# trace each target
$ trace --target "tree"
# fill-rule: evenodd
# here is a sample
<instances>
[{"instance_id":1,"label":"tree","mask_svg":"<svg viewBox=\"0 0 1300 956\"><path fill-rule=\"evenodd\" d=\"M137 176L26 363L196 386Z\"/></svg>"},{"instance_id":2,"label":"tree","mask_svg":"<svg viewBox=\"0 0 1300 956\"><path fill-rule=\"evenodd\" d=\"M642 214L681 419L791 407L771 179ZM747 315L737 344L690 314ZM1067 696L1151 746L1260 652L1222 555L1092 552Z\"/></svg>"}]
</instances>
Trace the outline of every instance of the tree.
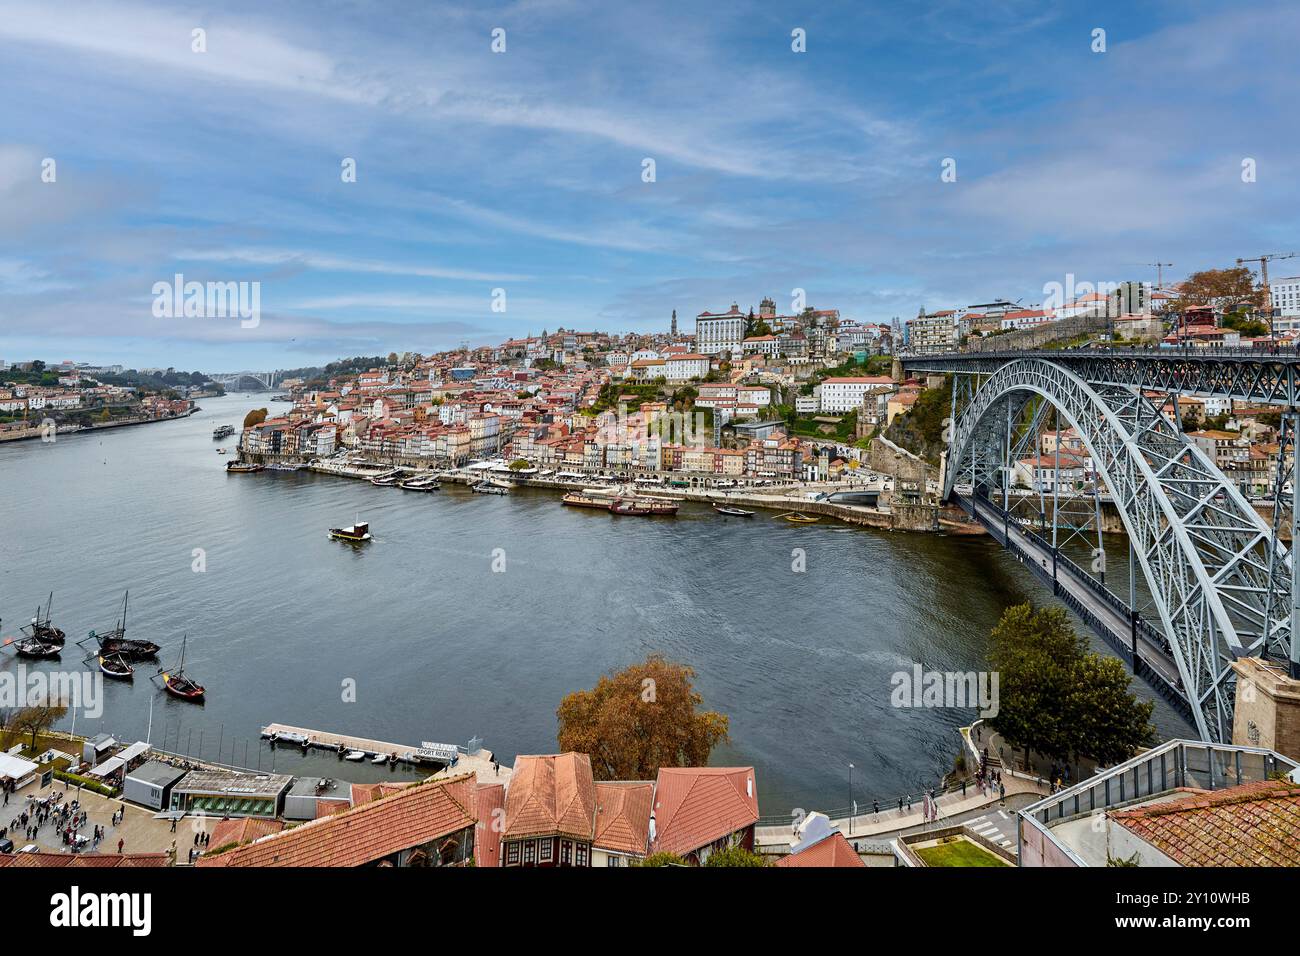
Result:
<instances>
[{"instance_id":1,"label":"tree","mask_svg":"<svg viewBox=\"0 0 1300 956\"><path fill-rule=\"evenodd\" d=\"M685 861L679 856L675 854L667 852L662 852L651 854L641 861L633 863L634 866L647 867L684 866L686 865Z\"/></svg>"},{"instance_id":2,"label":"tree","mask_svg":"<svg viewBox=\"0 0 1300 956\"><path fill-rule=\"evenodd\" d=\"M1037 608L1027 603L1008 608L992 632L989 654L991 667L999 674L998 714L990 721L995 730L1014 746L1025 748L1027 758L1032 750L1060 759L1068 756L1069 746L1061 702L1066 698L1074 664L1082 657L1086 646L1073 629L1064 609L1059 607Z\"/></svg>"},{"instance_id":3,"label":"tree","mask_svg":"<svg viewBox=\"0 0 1300 956\"><path fill-rule=\"evenodd\" d=\"M37 746L37 736L48 729L66 714L68 708L61 704L41 704L22 708L10 721L9 728L21 734L30 734L31 749L35 750Z\"/></svg>"},{"instance_id":4,"label":"tree","mask_svg":"<svg viewBox=\"0 0 1300 956\"><path fill-rule=\"evenodd\" d=\"M1255 273L1248 268L1243 266L1229 269L1212 269L1194 273L1181 284L1178 298L1174 304L1173 309L1180 312L1190 307L1207 305L1218 306L1247 302L1258 308L1262 303L1262 291L1255 288Z\"/></svg>"},{"instance_id":5,"label":"tree","mask_svg":"<svg viewBox=\"0 0 1300 956\"><path fill-rule=\"evenodd\" d=\"M709 867L764 867L768 865L762 857L740 846L733 846L713 852L707 857L704 866Z\"/></svg>"},{"instance_id":6,"label":"tree","mask_svg":"<svg viewBox=\"0 0 1300 956\"><path fill-rule=\"evenodd\" d=\"M1138 701L1129 690L1131 679L1122 662L1117 659L1089 653L1075 664L1073 685L1064 706L1069 718L1071 753L1085 755L1103 765L1119 763L1152 744L1153 731L1150 722L1155 703Z\"/></svg>"},{"instance_id":7,"label":"tree","mask_svg":"<svg viewBox=\"0 0 1300 956\"><path fill-rule=\"evenodd\" d=\"M245 417L243 421L243 428L246 429L262 423L267 417L269 411L265 408L250 410Z\"/></svg>"},{"instance_id":8,"label":"tree","mask_svg":"<svg viewBox=\"0 0 1300 956\"><path fill-rule=\"evenodd\" d=\"M992 634L989 660L999 675L998 713L990 723L1012 746L1038 751L1060 761L1084 756L1104 765L1120 762L1151 743L1154 732L1149 722L1155 703L1138 701L1130 690L1131 679L1119 660L1088 652L1086 641L1074 631L1064 608L1035 608L1029 603L1008 608Z\"/></svg>"},{"instance_id":9,"label":"tree","mask_svg":"<svg viewBox=\"0 0 1300 956\"><path fill-rule=\"evenodd\" d=\"M589 753L596 780L651 780L662 766L703 766L714 747L729 740L729 718L721 713L701 710L702 697L693 687L694 669L657 655L601 678L593 690L573 692L563 699L557 711L559 726L557 738L561 750Z\"/></svg>"}]
</instances>

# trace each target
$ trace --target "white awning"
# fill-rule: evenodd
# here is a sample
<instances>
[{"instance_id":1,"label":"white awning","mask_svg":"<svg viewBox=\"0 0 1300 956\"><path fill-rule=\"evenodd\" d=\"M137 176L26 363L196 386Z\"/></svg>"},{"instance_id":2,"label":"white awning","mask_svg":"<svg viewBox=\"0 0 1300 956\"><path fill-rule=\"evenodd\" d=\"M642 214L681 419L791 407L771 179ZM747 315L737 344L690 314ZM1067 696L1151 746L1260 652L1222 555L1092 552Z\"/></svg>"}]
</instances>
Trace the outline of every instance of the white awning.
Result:
<instances>
[{"instance_id":1,"label":"white awning","mask_svg":"<svg viewBox=\"0 0 1300 956\"><path fill-rule=\"evenodd\" d=\"M124 767L126 762L119 756L114 756L104 761L88 771L86 775L92 777L105 777Z\"/></svg>"},{"instance_id":2,"label":"white awning","mask_svg":"<svg viewBox=\"0 0 1300 956\"><path fill-rule=\"evenodd\" d=\"M142 742L136 742L127 747L116 756L127 763L151 749L148 743Z\"/></svg>"},{"instance_id":3,"label":"white awning","mask_svg":"<svg viewBox=\"0 0 1300 956\"><path fill-rule=\"evenodd\" d=\"M35 773L38 769L38 765L28 760L7 754L0 753L0 779L11 779L17 781L23 780Z\"/></svg>"}]
</instances>

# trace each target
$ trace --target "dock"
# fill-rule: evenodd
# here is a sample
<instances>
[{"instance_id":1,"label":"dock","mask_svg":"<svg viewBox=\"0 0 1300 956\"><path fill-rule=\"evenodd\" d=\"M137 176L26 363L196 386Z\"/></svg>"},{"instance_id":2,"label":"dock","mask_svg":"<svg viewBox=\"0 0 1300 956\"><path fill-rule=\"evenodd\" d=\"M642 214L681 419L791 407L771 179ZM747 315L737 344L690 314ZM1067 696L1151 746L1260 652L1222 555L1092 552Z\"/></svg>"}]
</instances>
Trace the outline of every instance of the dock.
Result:
<instances>
[{"instance_id":1,"label":"dock","mask_svg":"<svg viewBox=\"0 0 1300 956\"><path fill-rule=\"evenodd\" d=\"M306 741L306 746L334 751L341 746L346 750L361 751L369 757L396 753L400 757L421 751L421 745L403 744L271 722L260 731L263 738L288 737L280 746L303 746L297 741ZM468 753L465 748L457 746L455 763L443 765L432 777L454 776L473 771L481 783L504 783L509 779L511 767L503 765L496 771L493 752L480 748L473 753ZM442 761L422 761L416 766Z\"/></svg>"}]
</instances>

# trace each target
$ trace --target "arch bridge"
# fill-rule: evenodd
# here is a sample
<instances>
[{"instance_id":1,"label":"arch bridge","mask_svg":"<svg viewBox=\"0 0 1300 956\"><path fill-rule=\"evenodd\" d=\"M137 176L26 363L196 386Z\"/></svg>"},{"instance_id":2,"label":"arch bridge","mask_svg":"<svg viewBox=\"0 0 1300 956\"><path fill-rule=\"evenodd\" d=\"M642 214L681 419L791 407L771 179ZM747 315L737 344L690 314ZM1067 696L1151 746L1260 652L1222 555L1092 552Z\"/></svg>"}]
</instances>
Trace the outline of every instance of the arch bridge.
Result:
<instances>
[{"instance_id":1,"label":"arch bridge","mask_svg":"<svg viewBox=\"0 0 1300 956\"><path fill-rule=\"evenodd\" d=\"M1065 352L956 353L899 357L908 372L952 375L951 415L945 435L944 496L957 501L1023 560L1194 724L1203 740L1231 741L1236 687L1233 660L1257 655L1285 664L1300 677L1300 642L1291 639L1300 622L1300 567L1279 540L1283 494L1274 493L1273 523L1266 522L1211 457L1183 433L1178 398L1189 393L1281 406L1281 439L1274 488L1289 490L1293 542L1300 490L1286 459L1294 444L1300 357L1230 353L1172 354L1139 350L1090 350ZM1101 504L1112 502L1129 540L1127 598L1118 595L1108 582Z\"/></svg>"}]
</instances>

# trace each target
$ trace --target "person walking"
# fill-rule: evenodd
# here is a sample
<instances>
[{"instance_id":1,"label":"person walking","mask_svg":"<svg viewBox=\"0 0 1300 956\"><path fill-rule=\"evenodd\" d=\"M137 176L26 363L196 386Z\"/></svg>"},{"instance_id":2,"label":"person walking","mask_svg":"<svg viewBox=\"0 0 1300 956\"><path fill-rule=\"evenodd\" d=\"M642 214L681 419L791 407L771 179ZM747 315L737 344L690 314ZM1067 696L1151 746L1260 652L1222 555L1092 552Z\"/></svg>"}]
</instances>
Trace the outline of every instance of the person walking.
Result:
<instances>
[{"instance_id":1,"label":"person walking","mask_svg":"<svg viewBox=\"0 0 1300 956\"><path fill-rule=\"evenodd\" d=\"M123 853L124 843L124 839L119 837L118 846L118 851L119 855Z\"/></svg>"}]
</instances>

